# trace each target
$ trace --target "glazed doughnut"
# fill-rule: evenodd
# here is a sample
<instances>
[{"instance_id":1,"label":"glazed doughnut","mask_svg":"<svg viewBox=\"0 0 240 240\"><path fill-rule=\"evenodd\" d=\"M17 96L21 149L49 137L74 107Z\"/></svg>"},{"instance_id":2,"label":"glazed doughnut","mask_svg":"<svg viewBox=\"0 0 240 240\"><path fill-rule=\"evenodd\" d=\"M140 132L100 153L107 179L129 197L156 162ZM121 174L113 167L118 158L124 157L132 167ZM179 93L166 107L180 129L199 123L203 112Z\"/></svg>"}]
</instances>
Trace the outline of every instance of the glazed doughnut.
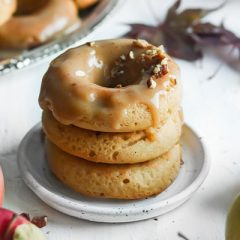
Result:
<instances>
[{"instance_id":1,"label":"glazed doughnut","mask_svg":"<svg viewBox=\"0 0 240 240\"><path fill-rule=\"evenodd\" d=\"M0 0L0 25L1 25L10 19L12 15L16 9L16 0Z\"/></svg>"},{"instance_id":2,"label":"glazed doughnut","mask_svg":"<svg viewBox=\"0 0 240 240\"><path fill-rule=\"evenodd\" d=\"M84 9L91 6L97 2L99 0L75 0L75 2L77 5L79 9Z\"/></svg>"},{"instance_id":3,"label":"glazed doughnut","mask_svg":"<svg viewBox=\"0 0 240 240\"><path fill-rule=\"evenodd\" d=\"M107 40L90 43L84 45L67 51L53 61L43 79L39 99L40 106L45 110L51 110L55 118L61 123L67 125L73 124L78 127L91 130L105 132L129 132L147 129L147 128L160 126L175 110L179 109L181 97L181 86L179 76L179 69L175 62L163 51L162 47L156 47L142 40L122 39L115 40Z\"/></svg>"},{"instance_id":4,"label":"glazed doughnut","mask_svg":"<svg viewBox=\"0 0 240 240\"><path fill-rule=\"evenodd\" d=\"M128 163L135 163L147 161L155 158L168 151L178 142L181 135L182 120L181 113L177 111L171 115L164 125L155 129L153 128L146 131L145 130L129 133L111 133L97 132L78 128L72 125L66 126L56 121L53 117L50 111L44 111L42 119L43 129L48 139L50 140L61 149L69 154L77 156L90 161L98 162L119 164Z\"/></svg>"},{"instance_id":5,"label":"glazed doughnut","mask_svg":"<svg viewBox=\"0 0 240 240\"><path fill-rule=\"evenodd\" d=\"M78 15L76 6L72 0L45 0L45 2L38 10L34 9L32 13L20 15L13 16L8 22L0 27L0 48L9 49L23 49L33 47L43 43L51 39L58 34L62 32L68 28L78 23Z\"/></svg>"},{"instance_id":6,"label":"glazed doughnut","mask_svg":"<svg viewBox=\"0 0 240 240\"><path fill-rule=\"evenodd\" d=\"M138 199L147 197L158 194L167 188L174 180L178 174L180 168L181 154L181 149L179 145L175 145L169 152L153 160L147 162L135 164L123 164L119 165L99 163L95 163L76 157L64 152L53 144L48 141L47 148L47 155L50 169L60 181L69 187L82 194L95 197L100 197L122 199Z\"/></svg>"}]
</instances>

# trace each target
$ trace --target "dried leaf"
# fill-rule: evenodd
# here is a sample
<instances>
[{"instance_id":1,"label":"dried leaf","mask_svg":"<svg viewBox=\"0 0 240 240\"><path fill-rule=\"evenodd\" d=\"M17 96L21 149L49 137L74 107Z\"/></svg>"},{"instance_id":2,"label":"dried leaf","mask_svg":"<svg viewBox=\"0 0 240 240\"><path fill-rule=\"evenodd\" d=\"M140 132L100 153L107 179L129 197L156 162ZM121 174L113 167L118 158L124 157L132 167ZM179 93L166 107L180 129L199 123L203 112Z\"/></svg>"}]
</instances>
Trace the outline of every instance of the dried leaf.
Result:
<instances>
[{"instance_id":1,"label":"dried leaf","mask_svg":"<svg viewBox=\"0 0 240 240\"><path fill-rule=\"evenodd\" d=\"M192 27L192 32L190 35L194 40L197 43L203 45L214 45L212 46L221 45L231 45L239 49L240 45L240 40L235 34L228 30L222 25L220 26L216 26L210 23L198 23Z\"/></svg>"},{"instance_id":2,"label":"dried leaf","mask_svg":"<svg viewBox=\"0 0 240 240\"><path fill-rule=\"evenodd\" d=\"M169 9L165 22L165 24L172 27L175 26L179 28L179 27L183 27L185 28L190 26L199 21L208 14L219 9L220 8L225 4L225 2L217 7L216 8L208 9L203 9L199 8L195 9L187 9L179 13L177 11L180 5L181 1L179 0L175 2L175 4Z\"/></svg>"},{"instance_id":3,"label":"dried leaf","mask_svg":"<svg viewBox=\"0 0 240 240\"><path fill-rule=\"evenodd\" d=\"M173 32L167 29L164 29L164 42L169 54L172 56L186 60L191 61L201 58L202 54L201 54L200 50L197 49L193 40L193 39L186 35L181 32L178 32L178 34L172 33Z\"/></svg>"},{"instance_id":4,"label":"dried leaf","mask_svg":"<svg viewBox=\"0 0 240 240\"><path fill-rule=\"evenodd\" d=\"M154 26L152 26L141 24L130 24L132 30L127 34L128 37L135 38L141 38L147 40L147 41L151 41L151 40L155 35L159 34L158 27Z\"/></svg>"},{"instance_id":5,"label":"dried leaf","mask_svg":"<svg viewBox=\"0 0 240 240\"><path fill-rule=\"evenodd\" d=\"M165 20L163 23L156 26L152 26L141 24L131 24L131 29L126 35L133 38L142 38L156 45L164 44L168 51L172 56L190 61L198 59L202 57L202 54L199 47L207 45L210 46L222 46L231 45L236 48L240 48L240 38L230 31L226 29L223 25L217 26L210 23L201 23L201 19L208 14L221 8L226 2L215 8L209 9L203 9L199 8L195 9L187 9L181 12L177 12L181 3L181 0L177 0L169 9Z\"/></svg>"}]
</instances>

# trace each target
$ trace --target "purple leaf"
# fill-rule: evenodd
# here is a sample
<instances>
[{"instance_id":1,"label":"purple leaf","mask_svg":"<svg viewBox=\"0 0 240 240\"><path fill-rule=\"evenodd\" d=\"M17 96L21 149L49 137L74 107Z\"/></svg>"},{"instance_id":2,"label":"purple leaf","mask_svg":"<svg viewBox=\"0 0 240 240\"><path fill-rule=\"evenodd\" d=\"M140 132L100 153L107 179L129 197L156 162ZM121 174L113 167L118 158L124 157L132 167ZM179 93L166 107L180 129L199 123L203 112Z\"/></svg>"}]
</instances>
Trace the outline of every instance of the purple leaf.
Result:
<instances>
[{"instance_id":1,"label":"purple leaf","mask_svg":"<svg viewBox=\"0 0 240 240\"><path fill-rule=\"evenodd\" d=\"M202 57L202 53L198 48L205 45L212 46L224 46L229 45L240 49L240 38L230 31L226 29L223 25L217 26L210 23L201 23L201 19L208 14L221 8L226 2L215 8L209 9L203 9L199 8L195 9L187 9L181 12L177 12L181 3L181 0L177 0L169 9L166 18L163 23L156 26L153 26L141 24L130 24L131 29L126 36L134 38L141 38L146 40L155 45L164 44L169 54L175 57L191 61L198 59Z\"/></svg>"}]
</instances>

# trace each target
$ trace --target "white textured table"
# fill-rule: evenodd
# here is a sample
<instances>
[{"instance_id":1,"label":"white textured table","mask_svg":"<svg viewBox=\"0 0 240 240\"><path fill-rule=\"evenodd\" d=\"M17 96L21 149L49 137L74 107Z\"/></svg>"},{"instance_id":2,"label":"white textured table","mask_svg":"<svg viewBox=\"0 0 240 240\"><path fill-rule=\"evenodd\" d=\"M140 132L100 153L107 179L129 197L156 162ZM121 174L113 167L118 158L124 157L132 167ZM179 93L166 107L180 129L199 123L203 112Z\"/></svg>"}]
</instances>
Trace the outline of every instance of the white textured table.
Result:
<instances>
[{"instance_id":1,"label":"white textured table","mask_svg":"<svg viewBox=\"0 0 240 240\"><path fill-rule=\"evenodd\" d=\"M0 163L4 169L6 184L6 194L4 206L20 212L28 212L33 215L39 215L44 214L48 215L49 221L48 226L44 230L47 234L49 240L67 240L87 239L116 240L120 239L129 240L169 240L180 239L177 233L182 232L191 240L219 240L224 239L224 227L227 210L233 199L240 190L240 107L240 62L234 64L234 68L225 64L215 78L210 81L206 79L217 67L221 60L213 51L208 51L202 62L191 63L177 60L181 68L184 87L184 99L183 104L186 121L196 129L206 141L212 160L212 166L208 178L195 195L187 202L177 209L155 220L150 220L125 224L101 224L84 221L66 216L50 208L37 198L24 184L19 174L16 163L16 155L17 147L22 137L36 122L40 121L40 109L37 102L41 78L47 67L50 60L26 70L0 77ZM163 19L167 7L172 2L151 0L128 0L121 8L113 13L88 39L112 38L118 36L126 30L125 23L135 22L156 23L151 13L152 9L159 15L159 20ZM223 9L209 16L212 21L219 22L224 18L226 26L240 34L238 27L240 23L239 13L240 1L229 1ZM184 1L185 5L192 6L195 1ZM209 6L209 1L203 0L201 6ZM217 5L220 1L211 1L211 6Z\"/></svg>"}]
</instances>

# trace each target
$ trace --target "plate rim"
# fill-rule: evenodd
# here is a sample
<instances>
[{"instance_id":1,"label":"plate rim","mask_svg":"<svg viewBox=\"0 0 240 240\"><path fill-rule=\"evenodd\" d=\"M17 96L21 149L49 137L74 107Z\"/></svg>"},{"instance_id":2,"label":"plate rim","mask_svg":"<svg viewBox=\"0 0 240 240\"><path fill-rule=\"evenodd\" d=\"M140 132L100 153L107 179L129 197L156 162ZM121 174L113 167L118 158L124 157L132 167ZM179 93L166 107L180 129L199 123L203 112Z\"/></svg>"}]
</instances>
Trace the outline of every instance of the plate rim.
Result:
<instances>
[{"instance_id":1,"label":"plate rim","mask_svg":"<svg viewBox=\"0 0 240 240\"><path fill-rule=\"evenodd\" d=\"M18 149L17 156L17 161L20 173L25 183L33 192L36 195L44 202L48 205L68 215L74 216L79 218L89 220L86 216L79 217L79 216L66 213L66 211L59 210L59 207L55 207L50 203L55 203L59 206L66 208L66 200L68 203L68 210L72 211L76 211L92 215L98 215L111 216L116 213L117 210L121 209L121 213L118 213L118 216L137 216L144 210L148 209L152 211L160 209L168 205L177 205L176 207L180 205L190 198L193 193L198 190L208 175L210 168L211 162L209 153L205 142L195 130L188 124L184 123L183 127L190 131L195 137L197 137L202 149L203 153L203 164L201 169L198 175L194 181L190 183L187 187L175 195L161 201L152 203L147 206L140 206L132 208L129 207L125 208L117 207L119 208L102 206L101 207L97 206L87 205L80 200L76 203L75 201L69 201L70 199L66 198L60 194L53 193L38 182L34 177L28 170L27 166L24 166L25 161L24 157L25 149L29 146L27 146L29 139L34 132L40 131L42 127L41 122L39 122L30 129L24 137L21 142ZM124 222L137 221L135 220L129 220L124 220L114 222ZM38 191L36 191L34 186L38 186ZM106 221L102 220L101 222L113 222L111 221ZM144 217L141 219L145 219L149 217Z\"/></svg>"}]
</instances>

